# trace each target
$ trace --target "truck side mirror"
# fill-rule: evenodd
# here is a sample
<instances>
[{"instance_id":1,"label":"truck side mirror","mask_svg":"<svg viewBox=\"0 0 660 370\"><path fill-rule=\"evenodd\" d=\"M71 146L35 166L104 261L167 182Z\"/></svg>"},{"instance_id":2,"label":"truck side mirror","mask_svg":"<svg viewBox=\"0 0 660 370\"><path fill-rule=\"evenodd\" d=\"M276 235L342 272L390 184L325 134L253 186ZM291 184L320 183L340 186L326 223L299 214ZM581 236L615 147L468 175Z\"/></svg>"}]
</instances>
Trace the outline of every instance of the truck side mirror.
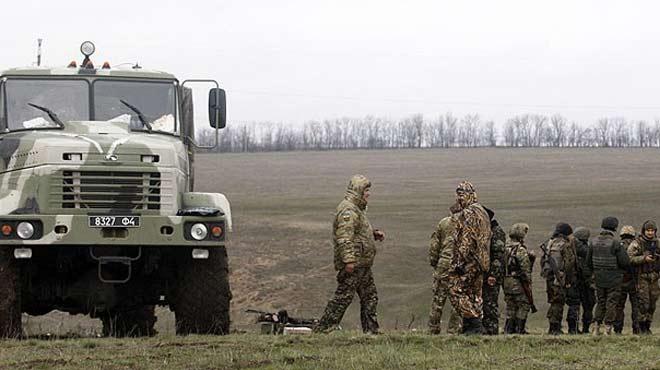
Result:
<instances>
[{"instance_id":1,"label":"truck side mirror","mask_svg":"<svg viewBox=\"0 0 660 370\"><path fill-rule=\"evenodd\" d=\"M226 126L226 99L225 90L218 88L212 88L209 92L209 122L211 127L221 129Z\"/></svg>"}]
</instances>

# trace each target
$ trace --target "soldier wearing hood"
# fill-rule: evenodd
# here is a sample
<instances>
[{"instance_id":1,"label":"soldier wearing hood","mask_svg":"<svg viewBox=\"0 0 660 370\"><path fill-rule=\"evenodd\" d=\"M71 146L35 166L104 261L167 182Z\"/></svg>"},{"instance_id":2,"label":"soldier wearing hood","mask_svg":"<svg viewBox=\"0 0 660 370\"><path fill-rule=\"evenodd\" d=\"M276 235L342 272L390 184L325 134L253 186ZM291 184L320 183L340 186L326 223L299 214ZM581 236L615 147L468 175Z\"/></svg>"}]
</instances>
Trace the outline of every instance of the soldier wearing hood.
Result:
<instances>
[{"instance_id":1,"label":"soldier wearing hood","mask_svg":"<svg viewBox=\"0 0 660 370\"><path fill-rule=\"evenodd\" d=\"M589 248L588 243L590 235L590 230L585 227L577 227L574 232L578 262L578 279L577 286L580 303L582 307L582 328L581 333L586 334L590 333L590 325L593 320L593 310L596 303L595 292L595 288L593 280L592 272L587 263L587 257Z\"/></svg>"},{"instance_id":2,"label":"soldier wearing hood","mask_svg":"<svg viewBox=\"0 0 660 370\"><path fill-rule=\"evenodd\" d=\"M502 286L504 265L504 251L506 243L506 235L496 219L494 218L495 214L491 209L484 207L489 216L492 235L490 242L490 267L488 272L484 276L484 281L482 289L483 301L483 323L484 333L488 335L497 335L499 332L499 308L498 303L500 290Z\"/></svg>"},{"instance_id":3,"label":"soldier wearing hood","mask_svg":"<svg viewBox=\"0 0 660 370\"><path fill-rule=\"evenodd\" d=\"M629 257L623 249L616 233L618 226L618 220L614 217L606 217L602 221L600 234L590 241L587 262L589 266L593 271L596 289L597 303L594 315L595 325L593 335L599 335L601 326L604 322L607 336L612 334L614 324L616 320L616 307L620 295L623 276L629 264Z\"/></svg>"},{"instance_id":4,"label":"soldier wearing hood","mask_svg":"<svg viewBox=\"0 0 660 370\"><path fill-rule=\"evenodd\" d=\"M378 296L371 269L376 252L375 241L385 240L383 231L373 229L367 217L367 205L371 187L371 183L364 175L355 175L350 179L344 199L336 209L333 228L334 263L337 274L338 285L334 296L328 303L316 331L321 332L326 332L338 325L356 293L360 299L362 331L366 333L378 333L377 310Z\"/></svg>"},{"instance_id":5,"label":"soldier wearing hood","mask_svg":"<svg viewBox=\"0 0 660 370\"><path fill-rule=\"evenodd\" d=\"M624 312L626 300L630 300L631 310L631 318L633 334L639 334L639 310L637 290L634 282L637 281L635 267L630 265L623 277L623 282L621 288L621 294L617 303L616 312L616 321L614 325L614 332L621 335L624 325ZM622 248L627 252L629 246L634 240L636 235L634 227L629 225L621 227L620 235Z\"/></svg>"},{"instance_id":6,"label":"soldier wearing hood","mask_svg":"<svg viewBox=\"0 0 660 370\"><path fill-rule=\"evenodd\" d=\"M525 292L524 283L531 287L531 276L532 264L524 241L529 229L529 225L522 223L516 223L511 228L509 235L510 239L505 248L504 263L504 277L503 288L505 296L506 310L505 333L510 334L526 334L525 328L527 317L531 307L529 298Z\"/></svg>"},{"instance_id":7,"label":"soldier wearing hood","mask_svg":"<svg viewBox=\"0 0 660 370\"><path fill-rule=\"evenodd\" d=\"M640 334L651 334L650 329L658 298L660 295L660 288L658 284L660 273L660 251L658 246L657 231L657 224L653 221L649 220L644 223L642 227L641 234L629 245L627 253L630 258L630 262L635 268L637 275L637 290L639 302L639 326Z\"/></svg>"},{"instance_id":8,"label":"soldier wearing hood","mask_svg":"<svg viewBox=\"0 0 660 370\"><path fill-rule=\"evenodd\" d=\"M441 334L441 329L443 308L448 301L449 292L448 279L448 275L453 253L453 242L454 232L452 218L451 216L447 216L440 221L430 239L429 248L429 261L434 270L433 300L431 306L429 322L429 329L431 334ZM450 334L456 334L460 333L462 321L449 302L450 316L447 331Z\"/></svg>"},{"instance_id":9,"label":"soldier wearing hood","mask_svg":"<svg viewBox=\"0 0 660 370\"><path fill-rule=\"evenodd\" d=\"M474 187L471 183L464 181L456 188L456 203L451 208L454 214L452 220L454 225L453 252L449 273L450 299L453 307L463 317L463 334L481 334L483 329L481 320L482 314L482 293L483 277L489 270L490 265L489 248L491 236L490 220L486 211L478 202L477 194Z\"/></svg>"},{"instance_id":10,"label":"soldier wearing hood","mask_svg":"<svg viewBox=\"0 0 660 370\"><path fill-rule=\"evenodd\" d=\"M547 313L547 317L549 321L549 328L548 333L555 335L562 334L561 328L564 305L569 302L567 299L569 290L577 281L577 261L574 238L572 236L573 231L570 225L563 223L558 223L553 234L551 239L545 244L541 246L543 253L543 257L541 262L542 268L541 274L546 280L546 289L548 300L550 306ZM569 332L577 333L577 323L579 306L569 304L567 316L567 321L569 325Z\"/></svg>"}]
</instances>

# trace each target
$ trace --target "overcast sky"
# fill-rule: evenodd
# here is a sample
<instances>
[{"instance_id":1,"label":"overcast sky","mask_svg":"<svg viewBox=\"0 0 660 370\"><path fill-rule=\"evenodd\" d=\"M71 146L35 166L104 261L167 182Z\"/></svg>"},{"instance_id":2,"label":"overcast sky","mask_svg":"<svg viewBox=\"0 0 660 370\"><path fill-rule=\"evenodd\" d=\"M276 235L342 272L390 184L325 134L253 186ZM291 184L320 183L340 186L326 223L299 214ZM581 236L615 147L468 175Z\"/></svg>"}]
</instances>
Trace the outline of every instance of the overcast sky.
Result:
<instances>
[{"instance_id":1,"label":"overcast sky","mask_svg":"<svg viewBox=\"0 0 660 370\"><path fill-rule=\"evenodd\" d=\"M63 66L73 59L80 61L79 44L88 38L98 46L93 59L98 65L107 60L112 64L138 61L143 67L169 71L182 78L216 78L227 91L229 101L228 114L230 122L263 120L291 122L347 116L375 115L397 118L420 112L428 118L450 111L458 115L474 113L500 122L518 112L561 113L570 119L590 123L603 116L624 116L630 119L660 119L660 27L658 23L660 4L653 1L438 1L341 1L248 1L165 1L109 1L79 2L22 0L3 3L0 69L33 64L36 58L36 38L44 38L44 65Z\"/></svg>"}]
</instances>

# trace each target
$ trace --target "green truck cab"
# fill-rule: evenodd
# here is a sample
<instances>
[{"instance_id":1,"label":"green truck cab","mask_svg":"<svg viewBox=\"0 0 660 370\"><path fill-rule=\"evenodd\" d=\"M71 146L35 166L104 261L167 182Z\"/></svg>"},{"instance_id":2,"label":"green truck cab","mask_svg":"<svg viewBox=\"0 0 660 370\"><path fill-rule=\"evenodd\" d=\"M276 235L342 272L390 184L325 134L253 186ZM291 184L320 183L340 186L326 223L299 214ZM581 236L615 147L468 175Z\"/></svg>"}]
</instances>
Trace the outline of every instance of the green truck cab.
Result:
<instances>
[{"instance_id":1,"label":"green truck cab","mask_svg":"<svg viewBox=\"0 0 660 370\"><path fill-rule=\"evenodd\" d=\"M74 62L65 68L22 68L5 71L0 76L0 337L18 337L22 336L21 314L42 315L55 310L101 318L104 335L154 335L155 305L168 306L175 313L177 334L224 334L229 332L229 306L231 298L225 243L232 227L230 204L223 194L194 192L195 121L190 84L200 82L213 84L208 96L209 123L216 133L226 124L226 101L224 92L213 80L192 80L180 82L171 74L139 68L117 69L105 64L100 68L95 68L89 57L93 53L94 45L86 41L81 48L86 59L78 67Z\"/></svg>"}]
</instances>

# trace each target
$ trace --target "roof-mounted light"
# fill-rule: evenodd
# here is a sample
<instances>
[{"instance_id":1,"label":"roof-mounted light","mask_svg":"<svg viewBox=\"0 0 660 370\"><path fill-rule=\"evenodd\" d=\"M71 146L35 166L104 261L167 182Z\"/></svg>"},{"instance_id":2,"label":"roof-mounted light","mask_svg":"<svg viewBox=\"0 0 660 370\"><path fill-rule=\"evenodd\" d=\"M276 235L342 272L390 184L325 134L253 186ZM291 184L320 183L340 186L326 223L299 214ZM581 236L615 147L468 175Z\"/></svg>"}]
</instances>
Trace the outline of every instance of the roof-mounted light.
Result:
<instances>
[{"instance_id":1,"label":"roof-mounted light","mask_svg":"<svg viewBox=\"0 0 660 370\"><path fill-rule=\"evenodd\" d=\"M95 51L95 45L90 41L86 41L81 44L80 49L80 50L85 57L88 57L92 55Z\"/></svg>"}]
</instances>

